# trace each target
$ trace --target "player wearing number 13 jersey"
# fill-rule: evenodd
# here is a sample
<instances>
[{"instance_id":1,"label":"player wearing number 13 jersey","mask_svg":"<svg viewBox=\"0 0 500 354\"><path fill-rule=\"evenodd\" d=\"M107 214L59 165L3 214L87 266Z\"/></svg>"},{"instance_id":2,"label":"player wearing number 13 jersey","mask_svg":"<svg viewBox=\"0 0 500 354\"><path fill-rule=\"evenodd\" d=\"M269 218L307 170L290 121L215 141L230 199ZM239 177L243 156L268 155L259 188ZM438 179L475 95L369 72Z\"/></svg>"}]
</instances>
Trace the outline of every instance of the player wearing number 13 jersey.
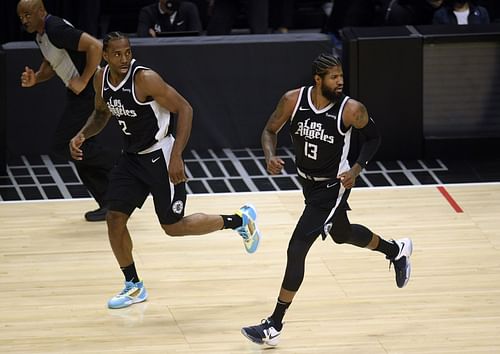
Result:
<instances>
[{"instance_id":1,"label":"player wearing number 13 jersey","mask_svg":"<svg viewBox=\"0 0 500 354\"><path fill-rule=\"evenodd\" d=\"M283 326L283 318L304 278L305 260L311 246L321 234L324 240L328 235L337 243L344 243L381 252L394 266L396 273L396 285L401 288L407 284L410 276L410 256L412 252L412 242L409 238L387 241L364 226L350 223L347 216L347 199L357 177L376 152L379 145L380 137L374 122L368 115L365 107L362 103L343 95L343 73L340 61L330 54L322 54L313 61L312 70L314 85L289 91L283 96L265 126L261 140L269 174L280 174L285 162L276 155L277 134L286 123L290 123L290 132L295 150L297 173L301 182L305 199L305 207L288 244L286 269L275 308L272 314L257 325L242 328L242 334L253 342L260 344L277 345ZM351 168L347 158L349 151L350 135L354 128L366 137L356 161Z\"/></svg>"},{"instance_id":2,"label":"player wearing number 13 jersey","mask_svg":"<svg viewBox=\"0 0 500 354\"><path fill-rule=\"evenodd\" d=\"M297 101L290 119L290 131L296 154L296 166L300 175L336 178L339 172L349 169L347 158L349 147L351 129L346 129L345 125L341 119L344 107L350 97L340 94L336 102L331 102L325 108L317 109L311 101L312 86L308 87L302 87L299 91Z\"/></svg>"},{"instance_id":3,"label":"player wearing number 13 jersey","mask_svg":"<svg viewBox=\"0 0 500 354\"><path fill-rule=\"evenodd\" d=\"M80 148L84 140L99 133L112 116L118 120L126 142L124 151L117 165L111 172L108 196L109 209L106 218L111 247L125 278L125 288L108 301L108 308L121 308L146 300L148 295L143 283L138 276L132 254L132 241L127 226L128 219L136 208L141 208L147 196L152 194L156 214L161 226L168 236L204 235L222 229L234 229L242 238L247 253L254 253L259 245L260 235L256 223L256 209L250 205L245 205L231 215L209 215L201 213L184 216L186 197L185 183L186 179L182 154L189 138L192 122L192 107L174 88L169 85L155 72L136 63L132 56L129 39L123 33L113 32L105 36L103 43L103 56L108 65L103 69L99 69L94 77L95 99L95 110L85 125L71 141L70 146L72 157L80 160L83 154ZM175 114L177 126L175 139L170 130L171 112Z\"/></svg>"}]
</instances>

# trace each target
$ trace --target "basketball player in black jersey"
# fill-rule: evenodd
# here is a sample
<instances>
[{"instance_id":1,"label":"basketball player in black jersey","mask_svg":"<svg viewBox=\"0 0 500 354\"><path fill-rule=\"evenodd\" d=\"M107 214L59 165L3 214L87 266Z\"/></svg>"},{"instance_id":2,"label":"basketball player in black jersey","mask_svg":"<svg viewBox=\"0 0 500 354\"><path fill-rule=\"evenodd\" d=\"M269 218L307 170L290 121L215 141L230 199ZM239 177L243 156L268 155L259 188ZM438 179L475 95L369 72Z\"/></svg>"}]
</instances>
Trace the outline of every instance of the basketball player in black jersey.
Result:
<instances>
[{"instance_id":1,"label":"basketball player in black jersey","mask_svg":"<svg viewBox=\"0 0 500 354\"><path fill-rule=\"evenodd\" d=\"M62 158L69 159L68 148L68 143L85 122L93 110L94 91L91 80L101 60L102 54L102 45L100 41L88 34L74 27L64 19L48 14L41 0L21 0L18 4L17 11L21 22L27 32L32 33L36 32L36 42L40 49L44 59L36 72L27 66L21 76L21 87L31 87L50 79L56 75L63 81L67 88L65 107L57 127L52 143L53 154ZM108 175L113 166L118 154L93 139L88 139L83 147L86 158L75 163L78 174L83 183L95 199L99 206L97 210L87 212L84 217L89 221L103 221L107 210L104 198L108 184Z\"/></svg>"},{"instance_id":2,"label":"basketball player in black jersey","mask_svg":"<svg viewBox=\"0 0 500 354\"><path fill-rule=\"evenodd\" d=\"M125 277L125 288L108 301L108 308L120 308L147 300L147 293L142 281L138 277L132 254L132 242L127 226L128 219L134 210L142 206L148 194L152 194L156 213L161 226L168 236L200 235L227 228L235 229L243 239L244 245L248 253L255 252L259 243L260 235L255 222L256 212L254 207L247 204L231 215L210 215L199 213L184 217L186 194L185 186L186 178L182 153L189 139L192 123L192 107L175 89L166 83L156 72L138 64L133 57L128 37L118 32L113 32L104 37L103 56L108 65L98 70L94 78L95 98L95 111L81 130L70 142L71 155L78 160L85 156L80 147L85 140L99 133L107 123L110 117L114 116L120 124L125 140L125 149L116 167L111 172L109 190L107 196L109 207L107 218L108 234L112 249ZM171 113L175 113L177 126L174 139L171 130Z\"/></svg>"},{"instance_id":3,"label":"basketball player in black jersey","mask_svg":"<svg viewBox=\"0 0 500 354\"><path fill-rule=\"evenodd\" d=\"M312 67L314 86L291 90L284 94L268 121L262 134L262 144L266 159L268 173L279 174L285 162L276 155L277 134L288 121L296 156L296 168L302 186L306 206L291 237L287 252L287 263L284 277L274 313L259 325L242 328L242 333L253 342L260 344L277 345L282 328L282 322L285 312L290 305L303 280L306 255L318 236L322 235L323 240L329 235L337 244L345 243L383 253L395 267L397 287L403 288L407 283L411 273L410 258L412 251L412 242L409 238L387 241L373 233L364 226L350 223L346 212L349 208L347 202L348 197L357 177L376 152L380 141L380 137L374 122L369 116L363 104L343 94L343 73L340 61L330 54L322 54L314 60ZM351 167L347 158L350 146L350 136L353 129L357 129L366 139L355 163Z\"/></svg>"}]
</instances>

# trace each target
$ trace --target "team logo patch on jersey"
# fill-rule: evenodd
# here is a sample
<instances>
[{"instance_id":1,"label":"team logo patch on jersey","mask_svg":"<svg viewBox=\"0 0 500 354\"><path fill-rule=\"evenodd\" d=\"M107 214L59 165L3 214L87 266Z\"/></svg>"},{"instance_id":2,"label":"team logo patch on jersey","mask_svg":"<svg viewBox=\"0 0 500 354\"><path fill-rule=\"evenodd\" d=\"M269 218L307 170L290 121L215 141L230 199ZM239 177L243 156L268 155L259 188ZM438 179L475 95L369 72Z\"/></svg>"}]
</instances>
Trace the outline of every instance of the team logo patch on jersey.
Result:
<instances>
[{"instance_id":1,"label":"team logo patch on jersey","mask_svg":"<svg viewBox=\"0 0 500 354\"><path fill-rule=\"evenodd\" d=\"M183 201L179 200L176 200L172 205L172 211L176 214L180 214L182 213L184 208L184 204Z\"/></svg>"}]
</instances>

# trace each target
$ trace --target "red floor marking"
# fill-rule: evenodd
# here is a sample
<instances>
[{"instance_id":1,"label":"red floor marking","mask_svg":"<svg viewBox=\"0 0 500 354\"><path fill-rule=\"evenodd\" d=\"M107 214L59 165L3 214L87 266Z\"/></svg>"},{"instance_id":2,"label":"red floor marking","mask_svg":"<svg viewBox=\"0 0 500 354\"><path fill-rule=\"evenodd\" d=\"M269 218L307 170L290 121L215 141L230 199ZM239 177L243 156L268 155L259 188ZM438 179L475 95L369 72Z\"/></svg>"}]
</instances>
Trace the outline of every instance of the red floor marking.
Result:
<instances>
[{"instance_id":1,"label":"red floor marking","mask_svg":"<svg viewBox=\"0 0 500 354\"><path fill-rule=\"evenodd\" d=\"M452 207L457 213L462 213L463 211L461 207L458 204L448 192L445 187L441 186L436 187L439 191Z\"/></svg>"}]
</instances>

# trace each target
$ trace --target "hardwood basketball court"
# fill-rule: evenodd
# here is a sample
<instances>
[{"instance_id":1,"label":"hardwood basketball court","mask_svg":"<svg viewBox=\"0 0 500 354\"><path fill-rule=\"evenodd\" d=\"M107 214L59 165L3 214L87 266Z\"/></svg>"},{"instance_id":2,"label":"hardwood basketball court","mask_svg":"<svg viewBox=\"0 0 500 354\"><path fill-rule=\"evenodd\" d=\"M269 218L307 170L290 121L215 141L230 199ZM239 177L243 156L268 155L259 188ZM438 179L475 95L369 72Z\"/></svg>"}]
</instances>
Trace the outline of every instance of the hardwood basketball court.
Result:
<instances>
[{"instance_id":1,"label":"hardwood basketball court","mask_svg":"<svg viewBox=\"0 0 500 354\"><path fill-rule=\"evenodd\" d=\"M381 254L351 246L317 241L308 256L305 282L287 314L279 346L273 349L252 344L239 333L241 326L256 324L272 312L283 275L288 240L303 206L301 192L282 192L221 195L188 196L187 212L230 213L246 202L253 202L259 212L259 224L264 238L256 255L246 255L240 237L227 230L203 236L171 238L163 234L154 214L151 199L133 215L129 225L135 245L134 254L139 273L149 292L149 301L119 310L107 310L106 301L123 287L123 277L108 245L105 223L88 223L83 220L83 212L96 207L91 200L0 203L0 278L3 288L0 304L0 350L4 353L380 353L500 353L500 184L448 185L443 191L433 187L355 189L350 198L351 222L363 224L386 238L412 237L414 245L412 278L405 289L397 289L393 271Z\"/></svg>"}]
</instances>

